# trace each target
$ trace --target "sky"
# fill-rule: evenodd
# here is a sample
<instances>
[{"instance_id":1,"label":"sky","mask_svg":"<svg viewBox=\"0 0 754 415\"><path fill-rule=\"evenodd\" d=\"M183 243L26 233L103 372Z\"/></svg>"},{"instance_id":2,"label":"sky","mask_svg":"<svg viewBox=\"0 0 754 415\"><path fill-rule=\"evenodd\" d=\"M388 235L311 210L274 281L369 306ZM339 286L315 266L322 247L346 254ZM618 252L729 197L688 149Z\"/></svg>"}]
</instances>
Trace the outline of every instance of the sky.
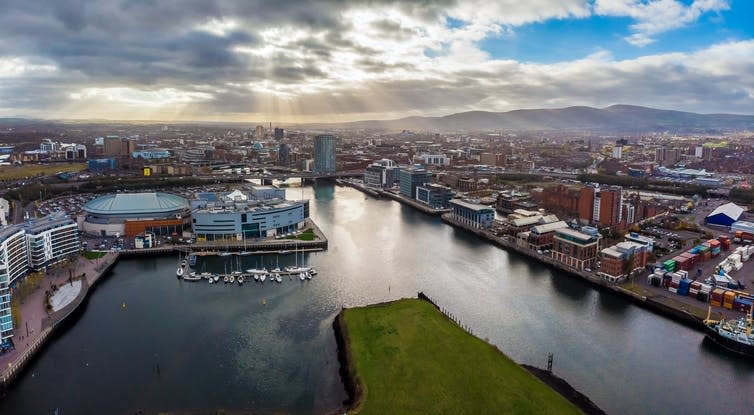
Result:
<instances>
[{"instance_id":1,"label":"sky","mask_svg":"<svg viewBox=\"0 0 754 415\"><path fill-rule=\"evenodd\" d=\"M3 0L0 15L0 117L18 116L59 119L160 120L164 121L327 122L442 115L470 110L503 111L524 108L558 108L576 105L601 106L629 104L706 113L754 114L754 0L418 0L414 1L364 0L317 1L193 0Z\"/></svg>"}]
</instances>

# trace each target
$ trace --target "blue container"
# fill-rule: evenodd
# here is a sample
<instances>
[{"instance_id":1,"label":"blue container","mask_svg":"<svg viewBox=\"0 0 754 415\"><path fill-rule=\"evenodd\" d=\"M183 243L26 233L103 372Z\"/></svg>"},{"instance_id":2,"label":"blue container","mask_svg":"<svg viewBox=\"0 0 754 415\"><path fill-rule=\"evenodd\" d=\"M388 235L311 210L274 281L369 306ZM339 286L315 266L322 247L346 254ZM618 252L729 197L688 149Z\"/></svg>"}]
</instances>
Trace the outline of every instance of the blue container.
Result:
<instances>
[{"instance_id":1,"label":"blue container","mask_svg":"<svg viewBox=\"0 0 754 415\"><path fill-rule=\"evenodd\" d=\"M727 286L727 288L736 289L740 288L737 282L729 282Z\"/></svg>"},{"instance_id":2,"label":"blue container","mask_svg":"<svg viewBox=\"0 0 754 415\"><path fill-rule=\"evenodd\" d=\"M681 279L679 282L679 290L684 289L685 289L687 292L690 287L692 280L688 279Z\"/></svg>"},{"instance_id":3,"label":"blue container","mask_svg":"<svg viewBox=\"0 0 754 415\"><path fill-rule=\"evenodd\" d=\"M692 248L689 252L693 254L698 254L699 252L699 247L695 247L693 248Z\"/></svg>"}]
</instances>

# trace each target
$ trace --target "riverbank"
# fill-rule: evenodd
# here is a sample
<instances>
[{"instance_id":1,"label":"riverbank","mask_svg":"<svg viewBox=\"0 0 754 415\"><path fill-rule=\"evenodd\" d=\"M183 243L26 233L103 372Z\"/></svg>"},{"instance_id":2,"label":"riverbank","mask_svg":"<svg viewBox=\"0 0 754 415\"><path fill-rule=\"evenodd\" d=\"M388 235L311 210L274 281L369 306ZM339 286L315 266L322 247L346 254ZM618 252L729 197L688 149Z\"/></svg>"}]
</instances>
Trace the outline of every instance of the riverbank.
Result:
<instances>
[{"instance_id":1,"label":"riverbank","mask_svg":"<svg viewBox=\"0 0 754 415\"><path fill-rule=\"evenodd\" d=\"M649 297L621 287L599 277L596 274L572 268L556 260L529 249L518 246L510 238L500 237L487 230L469 226L453 219L451 214L446 214L441 217L444 223L474 234L491 243L508 251L512 251L520 255L528 257L573 277L581 278L598 288L607 290L647 309L699 330L703 330L704 326L703 321L705 311L660 295Z\"/></svg>"},{"instance_id":2,"label":"riverbank","mask_svg":"<svg viewBox=\"0 0 754 415\"><path fill-rule=\"evenodd\" d=\"M414 199L408 198L398 193L395 193L389 190L377 189L369 188L360 183L350 180L341 180L340 182L348 186L374 197L379 198L384 197L412 207L428 215L441 215L450 212L452 209L435 209Z\"/></svg>"},{"instance_id":3,"label":"riverbank","mask_svg":"<svg viewBox=\"0 0 754 415\"><path fill-rule=\"evenodd\" d=\"M96 255L88 258L81 254L70 267L57 267L21 306L20 313L23 323L23 327L16 327L15 349L0 357L0 397L49 341L70 315L76 312L86 300L100 280L109 273L121 258L173 255L180 252L199 250L201 255L218 255L221 251L236 252L244 251L249 254L279 253L283 254L303 251L310 252L326 250L329 242L317 225L312 220L306 219L306 228L314 230L315 240L281 239L267 240L250 243L201 243L189 245L169 245L152 248L102 252L103 256ZM70 278L81 282L81 287L76 296L56 311L47 308L47 291L52 291L52 286L63 286L71 282Z\"/></svg>"},{"instance_id":4,"label":"riverbank","mask_svg":"<svg viewBox=\"0 0 754 415\"><path fill-rule=\"evenodd\" d=\"M460 324L421 294L419 299L405 299L363 307L344 309L338 315L333 324L337 340L342 377L350 399L336 413L378 414L387 413L443 413L466 414L491 413L579 413L579 409L544 383L506 356L496 347L472 335L469 329Z\"/></svg>"},{"instance_id":5,"label":"riverbank","mask_svg":"<svg viewBox=\"0 0 754 415\"><path fill-rule=\"evenodd\" d=\"M18 377L39 352L43 350L45 346L68 317L76 311L86 299L96 285L104 276L108 275L119 259L119 253L111 252L100 258L92 259L87 259L82 256L78 257L72 268L56 269L52 275L48 275L43 284L51 289L53 285L61 286L69 283L69 278L76 277L81 283L81 288L76 296L62 308L54 312L46 308L47 304L46 291L40 286L25 302L20 309L27 335L22 335L22 327L15 328L17 333L14 350L0 357L0 394L4 394L9 385Z\"/></svg>"}]
</instances>

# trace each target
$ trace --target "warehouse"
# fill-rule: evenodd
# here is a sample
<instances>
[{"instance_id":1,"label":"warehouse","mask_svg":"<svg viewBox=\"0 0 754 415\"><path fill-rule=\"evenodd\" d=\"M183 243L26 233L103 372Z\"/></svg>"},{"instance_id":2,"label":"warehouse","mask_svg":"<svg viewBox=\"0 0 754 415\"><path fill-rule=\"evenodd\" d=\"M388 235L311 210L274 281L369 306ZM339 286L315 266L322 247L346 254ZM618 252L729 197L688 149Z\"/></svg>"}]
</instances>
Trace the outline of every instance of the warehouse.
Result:
<instances>
[{"instance_id":1,"label":"warehouse","mask_svg":"<svg viewBox=\"0 0 754 415\"><path fill-rule=\"evenodd\" d=\"M744 209L733 203L729 203L720 206L711 212L705 219L705 224L710 225L724 226L728 227L740 219L743 214Z\"/></svg>"}]
</instances>

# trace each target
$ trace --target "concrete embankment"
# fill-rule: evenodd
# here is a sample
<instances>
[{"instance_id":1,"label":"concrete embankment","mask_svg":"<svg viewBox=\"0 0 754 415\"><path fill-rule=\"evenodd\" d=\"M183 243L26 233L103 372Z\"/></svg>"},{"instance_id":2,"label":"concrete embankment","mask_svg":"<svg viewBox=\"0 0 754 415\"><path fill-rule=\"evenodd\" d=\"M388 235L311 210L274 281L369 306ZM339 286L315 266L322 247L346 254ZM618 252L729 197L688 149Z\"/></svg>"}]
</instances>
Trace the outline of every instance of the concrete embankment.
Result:
<instances>
[{"instance_id":1,"label":"concrete embankment","mask_svg":"<svg viewBox=\"0 0 754 415\"><path fill-rule=\"evenodd\" d=\"M82 283L80 291L72 301L61 309L48 315L42 321L42 330L30 345L0 374L0 391L4 392L44 348L55 335L71 321L71 317L77 315L93 291L101 280L110 273L119 260L119 254L114 253L109 256L104 257L93 267L84 266L85 272L80 273L78 267L76 274Z\"/></svg>"},{"instance_id":2,"label":"concrete embankment","mask_svg":"<svg viewBox=\"0 0 754 415\"><path fill-rule=\"evenodd\" d=\"M442 220L452 226L474 234L483 239L504 249L532 259L571 276L580 278L590 283L596 288L609 291L649 310L694 328L702 330L704 326L701 318L691 314L686 310L640 295L609 282L591 273L570 267L550 257L545 256L533 250L516 245L514 241L505 238L499 237L484 229L475 228L455 220L447 214L442 216Z\"/></svg>"},{"instance_id":3,"label":"concrete embankment","mask_svg":"<svg viewBox=\"0 0 754 415\"><path fill-rule=\"evenodd\" d=\"M398 202L412 207L428 215L441 215L450 211L450 209L436 209L417 201L395 193L385 190L380 190L368 188L362 184L344 180L343 183L368 195L379 198L382 197L394 200Z\"/></svg>"}]
</instances>

